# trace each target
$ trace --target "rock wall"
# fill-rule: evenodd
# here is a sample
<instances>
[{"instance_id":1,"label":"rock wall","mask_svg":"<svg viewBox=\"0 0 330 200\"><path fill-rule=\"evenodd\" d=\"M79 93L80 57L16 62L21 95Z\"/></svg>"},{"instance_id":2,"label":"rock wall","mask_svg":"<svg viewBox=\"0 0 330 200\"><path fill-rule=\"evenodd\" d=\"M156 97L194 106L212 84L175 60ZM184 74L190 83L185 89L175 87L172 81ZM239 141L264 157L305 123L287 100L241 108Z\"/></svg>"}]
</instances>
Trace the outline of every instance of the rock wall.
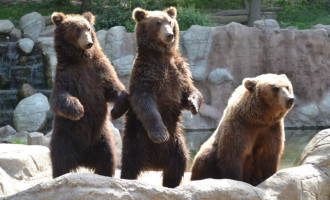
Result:
<instances>
[{"instance_id":1,"label":"rock wall","mask_svg":"<svg viewBox=\"0 0 330 200\"><path fill-rule=\"evenodd\" d=\"M213 27L192 26L186 31L181 31L180 48L183 56L187 58L196 85L203 94L205 102L199 115L193 117L189 112L183 111L184 125L186 129L196 130L215 129L221 117L223 111L232 92L242 81L246 77L252 77L266 73L285 73L293 83L294 92L297 99L295 106L286 118L285 123L286 127L301 127L330 126L330 108L330 78L330 45L329 40L330 26L318 25L308 30L281 29L275 25L277 21L271 20L271 26L267 25L268 20L262 20L253 27L247 27L234 22L225 26ZM133 33L127 33L124 27L117 26L110 29L97 31L97 36L103 50L114 66L119 77L126 86L128 85L128 78L136 52L136 45ZM38 20L43 23L37 23L36 29L29 27L29 30L38 30L30 33L26 30L22 29L23 37L30 37L39 48L44 58L45 72L47 78L47 85L51 85L56 64L56 59L51 34L54 26L50 25L49 17L42 17L35 12L22 17L21 24L34 15L36 19L30 19L29 25ZM13 33L18 29L9 25L4 34L8 34L13 38ZM11 24L6 20L2 20L0 24ZM121 129L121 121L114 124Z\"/></svg>"}]
</instances>

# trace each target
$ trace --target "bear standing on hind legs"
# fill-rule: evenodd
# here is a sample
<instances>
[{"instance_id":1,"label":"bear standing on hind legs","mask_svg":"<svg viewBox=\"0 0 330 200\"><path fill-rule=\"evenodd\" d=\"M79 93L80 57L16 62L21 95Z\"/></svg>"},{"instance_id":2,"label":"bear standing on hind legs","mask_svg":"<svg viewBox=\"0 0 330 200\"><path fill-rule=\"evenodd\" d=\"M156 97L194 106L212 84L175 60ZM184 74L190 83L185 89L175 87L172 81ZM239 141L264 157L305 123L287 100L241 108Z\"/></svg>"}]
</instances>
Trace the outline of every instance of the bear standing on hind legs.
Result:
<instances>
[{"instance_id":1,"label":"bear standing on hind legs","mask_svg":"<svg viewBox=\"0 0 330 200\"><path fill-rule=\"evenodd\" d=\"M55 178L76 169L79 166L84 166L94 170L98 174L106 176L113 176L116 167L115 148L113 141L112 134L109 128L109 111L107 102L114 102L114 107L111 112L112 119L118 118L125 113L128 108L128 95L123 85L119 80L112 66L106 57L102 52L93 29L94 20L94 16L89 12L82 15L66 15L56 12L52 14L51 18L56 27L54 33L54 42L57 59L57 64L55 72L55 81L54 86L50 100L51 107L55 115L53 128L53 132L50 145L53 176Z\"/></svg>"},{"instance_id":2,"label":"bear standing on hind legs","mask_svg":"<svg viewBox=\"0 0 330 200\"><path fill-rule=\"evenodd\" d=\"M209 178L215 178L219 179L226 178L247 182L253 185L257 185L275 173L278 169L280 159L284 146L284 117L292 107L294 102L293 91L291 83L285 75L265 74L252 78L247 78L243 80L243 84L236 89L230 98L218 127L212 136L204 143L194 159L192 170L191 180L197 180Z\"/></svg>"},{"instance_id":3,"label":"bear standing on hind legs","mask_svg":"<svg viewBox=\"0 0 330 200\"><path fill-rule=\"evenodd\" d=\"M130 108L125 117L125 126L123 142L121 179L136 179L141 171L150 170L163 170L163 185L172 188L179 185L184 174L189 156L182 133L182 128L180 124L182 108L189 110L194 114L198 113L204 99L201 94L193 85L188 67L178 50L179 34L179 28L176 19L176 10L173 6L163 11L147 11L137 7L133 12L133 17L136 22L135 31L138 49L137 55L135 59L130 77L130 84L129 88L130 98Z\"/></svg>"}]
</instances>

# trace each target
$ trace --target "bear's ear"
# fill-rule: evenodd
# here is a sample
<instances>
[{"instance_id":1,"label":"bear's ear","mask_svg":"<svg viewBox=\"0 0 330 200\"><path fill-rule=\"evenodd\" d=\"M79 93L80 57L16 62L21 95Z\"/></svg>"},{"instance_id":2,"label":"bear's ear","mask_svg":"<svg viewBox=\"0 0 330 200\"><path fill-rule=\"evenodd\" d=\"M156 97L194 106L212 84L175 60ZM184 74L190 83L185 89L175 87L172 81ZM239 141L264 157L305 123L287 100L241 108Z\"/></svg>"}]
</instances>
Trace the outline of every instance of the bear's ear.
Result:
<instances>
[{"instance_id":1,"label":"bear's ear","mask_svg":"<svg viewBox=\"0 0 330 200\"><path fill-rule=\"evenodd\" d=\"M255 79L250 78L246 78L243 80L243 84L248 91L253 92L255 89L257 82Z\"/></svg>"},{"instance_id":2,"label":"bear's ear","mask_svg":"<svg viewBox=\"0 0 330 200\"><path fill-rule=\"evenodd\" d=\"M280 76L284 78L287 78L286 74L281 74Z\"/></svg>"},{"instance_id":3,"label":"bear's ear","mask_svg":"<svg viewBox=\"0 0 330 200\"><path fill-rule=\"evenodd\" d=\"M133 16L132 16L135 21L138 22L139 22L145 18L146 18L147 14L147 11L141 8L138 7L134 9L133 12Z\"/></svg>"},{"instance_id":4,"label":"bear's ear","mask_svg":"<svg viewBox=\"0 0 330 200\"><path fill-rule=\"evenodd\" d=\"M170 7L166 9L165 8L165 12L173 19L175 19L177 14L177 11L175 7Z\"/></svg>"},{"instance_id":5,"label":"bear's ear","mask_svg":"<svg viewBox=\"0 0 330 200\"><path fill-rule=\"evenodd\" d=\"M88 20L92 27L94 24L95 20L95 16L90 12L85 12L85 14L84 12L82 16Z\"/></svg>"},{"instance_id":6,"label":"bear's ear","mask_svg":"<svg viewBox=\"0 0 330 200\"><path fill-rule=\"evenodd\" d=\"M65 14L61 12L55 12L51 15L51 19L54 25L57 26L61 24L65 17Z\"/></svg>"}]
</instances>

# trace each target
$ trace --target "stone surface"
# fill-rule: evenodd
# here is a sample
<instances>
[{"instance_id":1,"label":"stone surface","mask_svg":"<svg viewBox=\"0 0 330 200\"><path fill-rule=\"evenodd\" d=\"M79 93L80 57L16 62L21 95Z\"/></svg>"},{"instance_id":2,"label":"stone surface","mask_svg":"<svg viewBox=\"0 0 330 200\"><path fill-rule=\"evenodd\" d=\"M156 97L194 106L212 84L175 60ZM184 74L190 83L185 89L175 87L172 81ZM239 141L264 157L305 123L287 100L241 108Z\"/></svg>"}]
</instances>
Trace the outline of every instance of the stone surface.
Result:
<instances>
[{"instance_id":1,"label":"stone surface","mask_svg":"<svg viewBox=\"0 0 330 200\"><path fill-rule=\"evenodd\" d=\"M23 36L32 40L35 42L36 42L39 36L41 31L44 30L45 26L45 20L40 14L36 12L32 12L21 17L20 22L20 27L21 27L23 32Z\"/></svg>"},{"instance_id":2,"label":"stone surface","mask_svg":"<svg viewBox=\"0 0 330 200\"><path fill-rule=\"evenodd\" d=\"M46 26L44 30L40 32L39 38L40 37L52 37L53 35L53 34L55 27L54 25L49 25L47 26Z\"/></svg>"},{"instance_id":3,"label":"stone surface","mask_svg":"<svg viewBox=\"0 0 330 200\"><path fill-rule=\"evenodd\" d=\"M27 134L29 134L25 131L16 132L16 130L12 127L10 125L6 125L6 126L0 128L0 143L3 142L8 142L10 143L16 141L14 140L19 140L21 142L26 143L27 141Z\"/></svg>"},{"instance_id":4,"label":"stone surface","mask_svg":"<svg viewBox=\"0 0 330 200\"><path fill-rule=\"evenodd\" d=\"M277 21L273 19L267 19L263 20L258 20L254 22L254 27L258 28L259 29L265 30L267 31L280 30L280 27Z\"/></svg>"},{"instance_id":5,"label":"stone surface","mask_svg":"<svg viewBox=\"0 0 330 200\"><path fill-rule=\"evenodd\" d=\"M14 111L14 115L13 120L15 129L19 131L26 131L31 132L40 130L45 126L47 114L47 111L49 111L50 107L47 97L40 93L38 93L22 100L17 106Z\"/></svg>"},{"instance_id":6,"label":"stone surface","mask_svg":"<svg viewBox=\"0 0 330 200\"><path fill-rule=\"evenodd\" d=\"M0 34L7 34L11 32L12 30L13 28L14 30L14 24L9 20L0 20Z\"/></svg>"},{"instance_id":7,"label":"stone surface","mask_svg":"<svg viewBox=\"0 0 330 200\"><path fill-rule=\"evenodd\" d=\"M318 24L313 26L310 28L315 29L321 29L327 31L329 39L330 37L330 25L328 25Z\"/></svg>"},{"instance_id":8,"label":"stone surface","mask_svg":"<svg viewBox=\"0 0 330 200\"><path fill-rule=\"evenodd\" d=\"M23 99L32 95L36 94L37 92L30 84L26 83L24 83L20 89L19 92L19 96L22 100Z\"/></svg>"},{"instance_id":9,"label":"stone surface","mask_svg":"<svg viewBox=\"0 0 330 200\"><path fill-rule=\"evenodd\" d=\"M210 73L208 77L208 81L213 84L217 84L215 85L221 84L227 81L232 81L233 79L233 78L229 72L227 70L218 68L214 70L210 72Z\"/></svg>"},{"instance_id":10,"label":"stone surface","mask_svg":"<svg viewBox=\"0 0 330 200\"><path fill-rule=\"evenodd\" d=\"M135 56L136 49L135 45L134 34L132 33L127 33L125 28L121 26L115 26L117 27L113 27L107 31L106 38L106 39L103 50L109 59L112 61L127 55L128 54L134 55Z\"/></svg>"},{"instance_id":11,"label":"stone surface","mask_svg":"<svg viewBox=\"0 0 330 200\"><path fill-rule=\"evenodd\" d=\"M103 30L100 30L96 32L96 35L102 50L104 51L105 49L105 44L107 35L107 31Z\"/></svg>"},{"instance_id":12,"label":"stone surface","mask_svg":"<svg viewBox=\"0 0 330 200\"><path fill-rule=\"evenodd\" d=\"M51 173L49 153L49 149L46 147L36 145L30 146L26 145L10 144L0 144L0 185L5 187L0 187L0 197L5 195L5 196L19 192L39 183L46 180L51 180Z\"/></svg>"},{"instance_id":13,"label":"stone surface","mask_svg":"<svg viewBox=\"0 0 330 200\"><path fill-rule=\"evenodd\" d=\"M17 43L19 48L26 54L30 54L32 51L34 46L34 42L31 39L27 38L21 38L23 39L19 39Z\"/></svg>"},{"instance_id":14,"label":"stone surface","mask_svg":"<svg viewBox=\"0 0 330 200\"><path fill-rule=\"evenodd\" d=\"M28 133L27 140L27 144L30 145L40 145L49 147L50 139L51 138L46 138L43 133L37 132L31 132L33 133Z\"/></svg>"},{"instance_id":15,"label":"stone surface","mask_svg":"<svg viewBox=\"0 0 330 200\"><path fill-rule=\"evenodd\" d=\"M22 38L22 33L21 29L15 28L13 28L9 34L10 38L15 39L13 40L18 40Z\"/></svg>"},{"instance_id":16,"label":"stone surface","mask_svg":"<svg viewBox=\"0 0 330 200\"><path fill-rule=\"evenodd\" d=\"M45 69L45 73L47 80L47 85L51 86L53 85L53 81L55 77L55 69L57 61L56 58L56 54L54 48L54 42L52 37L39 37L37 43L38 46L41 52L44 59Z\"/></svg>"},{"instance_id":17,"label":"stone surface","mask_svg":"<svg viewBox=\"0 0 330 200\"><path fill-rule=\"evenodd\" d=\"M57 199L167 199L189 200L206 199L254 199L258 200L262 199L273 200L279 199L284 200L300 199L323 200L328 200L330 197L330 179L329 175L330 169L330 157L328 152L330 151L330 129L326 129L318 133L311 141L305 149L301 156L300 162L300 166L281 170L259 185L254 187L246 183L227 179L215 180L217 179L208 179L197 181L189 181L190 172L186 173L182 184L176 188L172 189L160 186L162 177L160 172L151 172L143 173L139 180L125 180L117 178L120 173L117 169L115 178L111 178L89 173L89 171L83 169L78 171L85 173L70 173L54 179L45 178L35 186L35 182L31 185L32 187L19 193L13 194L15 187L9 187L2 189L2 195L7 195L6 199ZM23 174L17 167L23 165L18 160L30 159L29 156L23 156L19 153L26 154L33 151L33 159L42 158L34 153L38 152L23 148L21 147L25 145L6 146L0 145L0 163L7 158L9 153L12 152L12 161L6 163L19 163L11 168L3 167L4 171L0 171L0 183L13 181L13 174ZM23 177L27 180L31 179L27 172L33 173L33 167L28 167ZM19 190L23 188L20 185L21 181L14 184ZM47 168L39 166L39 168L44 170ZM37 159L35 163L43 162Z\"/></svg>"},{"instance_id":18,"label":"stone surface","mask_svg":"<svg viewBox=\"0 0 330 200\"><path fill-rule=\"evenodd\" d=\"M131 71L132 66L135 58L133 55L128 55L123 57L122 57L118 59L112 61L113 66L115 67L116 72L119 77L123 77L124 76L128 77Z\"/></svg>"}]
</instances>

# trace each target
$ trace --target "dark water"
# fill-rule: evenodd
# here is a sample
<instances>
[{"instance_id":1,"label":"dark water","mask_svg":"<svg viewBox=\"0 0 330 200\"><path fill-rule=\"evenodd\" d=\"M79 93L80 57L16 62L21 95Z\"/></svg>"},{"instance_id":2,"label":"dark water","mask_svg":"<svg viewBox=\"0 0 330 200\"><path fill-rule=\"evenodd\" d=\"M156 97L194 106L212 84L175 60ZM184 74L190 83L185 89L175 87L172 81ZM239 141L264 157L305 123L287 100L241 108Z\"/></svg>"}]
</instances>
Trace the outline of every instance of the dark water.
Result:
<instances>
[{"instance_id":1,"label":"dark water","mask_svg":"<svg viewBox=\"0 0 330 200\"><path fill-rule=\"evenodd\" d=\"M20 50L17 46L16 41L11 41L9 37L4 38L0 38L0 90L19 89L23 83L28 83L35 88L47 88L46 83L44 70L44 66L41 54L36 44L35 44L33 49L31 53L27 55Z\"/></svg>"}]
</instances>

